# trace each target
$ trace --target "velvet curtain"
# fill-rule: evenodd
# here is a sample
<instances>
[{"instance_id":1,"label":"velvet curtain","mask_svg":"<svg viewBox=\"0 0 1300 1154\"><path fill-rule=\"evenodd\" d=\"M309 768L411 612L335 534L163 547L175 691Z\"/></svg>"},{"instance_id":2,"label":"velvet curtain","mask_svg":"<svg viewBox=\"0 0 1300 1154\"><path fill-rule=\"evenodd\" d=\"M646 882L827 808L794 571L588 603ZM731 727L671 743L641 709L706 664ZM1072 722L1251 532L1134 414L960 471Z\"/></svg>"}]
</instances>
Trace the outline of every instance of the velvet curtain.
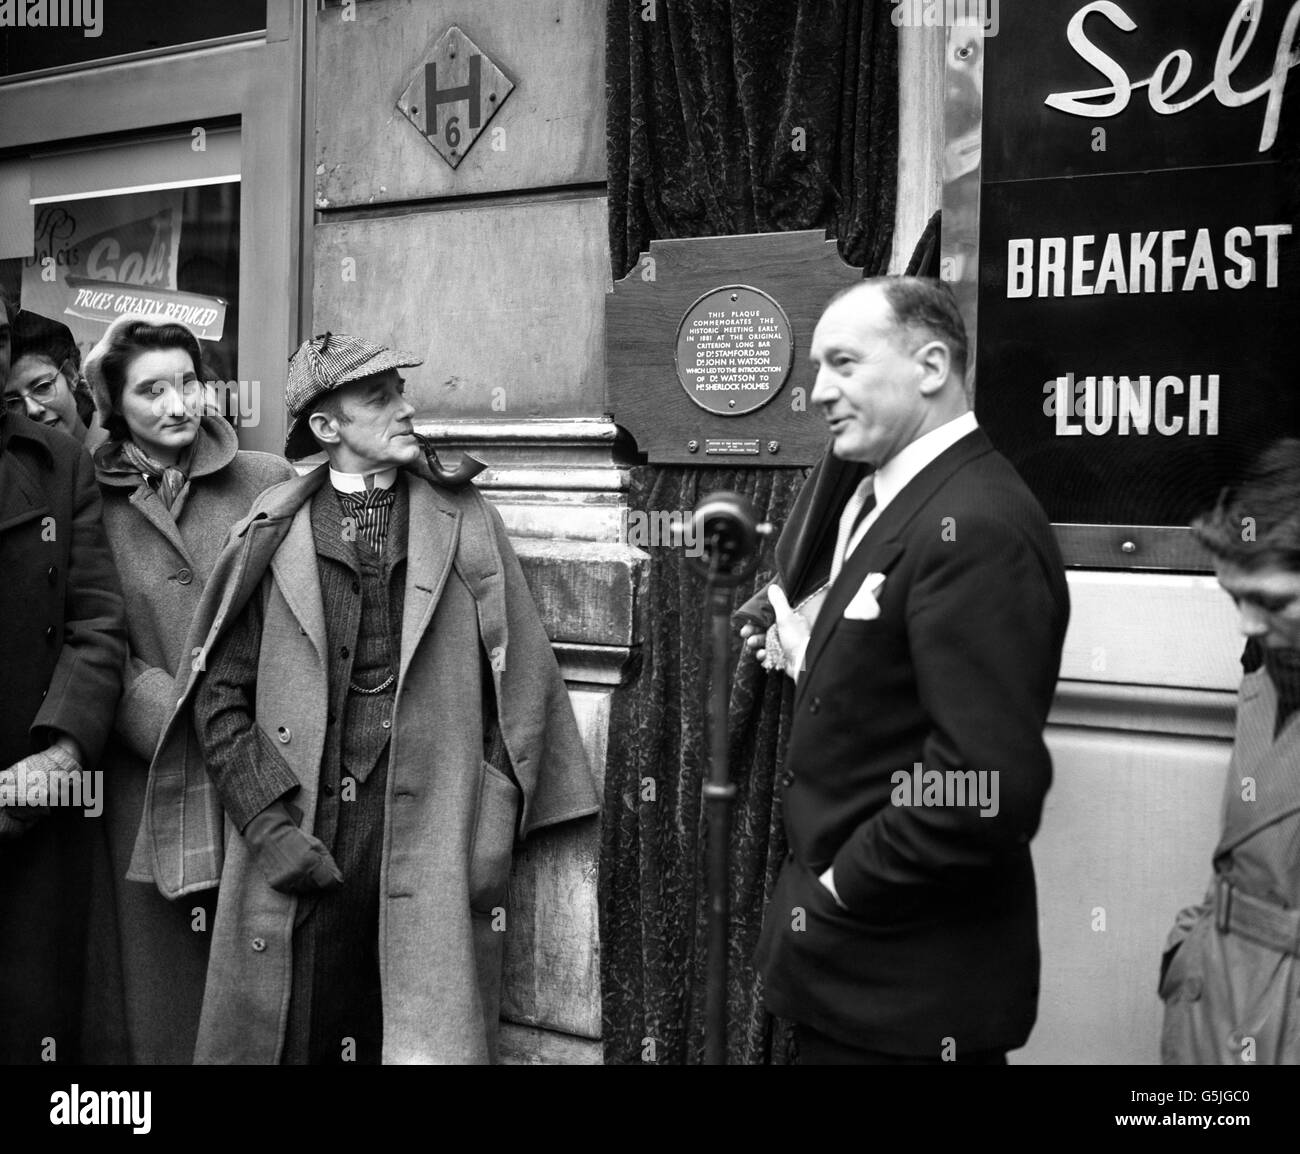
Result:
<instances>
[{"instance_id":1,"label":"velvet curtain","mask_svg":"<svg viewBox=\"0 0 1300 1154\"><path fill-rule=\"evenodd\" d=\"M607 27L607 133L611 263L615 279L625 275L653 239L823 228L837 237L842 257L873 275L886 270L891 247L897 165L897 43L888 5L877 0L609 0ZM608 759L601 861L601 958L606 1062L698 1063L703 1059L706 956L706 826L700 786L707 769L708 620L701 581L685 567L680 548L651 548L642 669L636 683L616 696ZM764 908L786 849L775 781L786 744L792 695L785 677L769 677L740 646L733 630L733 677L729 721L732 777L739 790L732 811L727 1056L732 1063L786 1062L791 1056L790 1030L766 1015L751 960ZM776 526L784 525L807 471L647 466L634 470L630 505L636 510L689 512L702 495L721 487L742 492ZM771 577L771 547L763 570L736 595L737 605Z\"/></svg>"}]
</instances>

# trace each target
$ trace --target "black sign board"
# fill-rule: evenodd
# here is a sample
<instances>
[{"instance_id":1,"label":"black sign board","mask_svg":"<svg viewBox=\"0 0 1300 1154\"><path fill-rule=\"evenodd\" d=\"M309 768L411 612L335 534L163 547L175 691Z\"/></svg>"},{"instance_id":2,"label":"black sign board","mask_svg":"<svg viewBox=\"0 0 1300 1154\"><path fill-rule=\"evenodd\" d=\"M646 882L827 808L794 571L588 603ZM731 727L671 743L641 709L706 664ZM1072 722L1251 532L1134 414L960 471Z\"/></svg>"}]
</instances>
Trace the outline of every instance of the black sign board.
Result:
<instances>
[{"instance_id":1,"label":"black sign board","mask_svg":"<svg viewBox=\"0 0 1300 1154\"><path fill-rule=\"evenodd\" d=\"M1300 378L1291 349L1300 311L1300 100L1287 86L1300 7L1289 0L1197 0L1172 4L1165 0L1024 0L1002 4L998 34L985 39L976 397L979 420L1035 490L1054 522L1114 526L1183 526L1208 506L1255 452L1279 436L1300 433Z\"/></svg>"}]
</instances>

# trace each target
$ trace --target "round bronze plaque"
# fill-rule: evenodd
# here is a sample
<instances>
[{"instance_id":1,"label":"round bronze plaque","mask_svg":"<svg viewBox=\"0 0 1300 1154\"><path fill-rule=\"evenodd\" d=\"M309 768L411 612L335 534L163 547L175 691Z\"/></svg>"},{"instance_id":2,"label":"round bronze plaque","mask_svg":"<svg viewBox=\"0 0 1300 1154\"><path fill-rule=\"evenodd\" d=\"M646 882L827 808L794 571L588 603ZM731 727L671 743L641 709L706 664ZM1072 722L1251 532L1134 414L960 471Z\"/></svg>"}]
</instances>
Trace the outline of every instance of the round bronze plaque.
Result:
<instances>
[{"instance_id":1,"label":"round bronze plaque","mask_svg":"<svg viewBox=\"0 0 1300 1154\"><path fill-rule=\"evenodd\" d=\"M699 406L717 415L736 416L755 411L777 395L789 375L793 356L793 336L790 323L779 303L758 288L730 284L704 294L687 311L678 327L675 360L678 378L687 395Z\"/></svg>"}]
</instances>

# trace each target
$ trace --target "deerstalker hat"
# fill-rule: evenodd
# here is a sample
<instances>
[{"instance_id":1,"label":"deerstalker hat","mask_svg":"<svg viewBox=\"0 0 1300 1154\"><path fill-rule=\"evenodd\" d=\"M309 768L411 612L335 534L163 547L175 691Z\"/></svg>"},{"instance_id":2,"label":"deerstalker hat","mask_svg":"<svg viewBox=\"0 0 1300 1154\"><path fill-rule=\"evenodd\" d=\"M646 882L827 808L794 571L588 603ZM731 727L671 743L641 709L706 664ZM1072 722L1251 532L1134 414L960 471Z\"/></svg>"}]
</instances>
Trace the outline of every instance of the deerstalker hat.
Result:
<instances>
[{"instance_id":1,"label":"deerstalker hat","mask_svg":"<svg viewBox=\"0 0 1300 1154\"><path fill-rule=\"evenodd\" d=\"M315 453L319 448L306 419L319 398L345 384L397 368L418 366L424 362L412 354L391 350L363 338L327 332L304 341L290 359L285 397L291 421L285 444L285 456L291 461Z\"/></svg>"}]
</instances>

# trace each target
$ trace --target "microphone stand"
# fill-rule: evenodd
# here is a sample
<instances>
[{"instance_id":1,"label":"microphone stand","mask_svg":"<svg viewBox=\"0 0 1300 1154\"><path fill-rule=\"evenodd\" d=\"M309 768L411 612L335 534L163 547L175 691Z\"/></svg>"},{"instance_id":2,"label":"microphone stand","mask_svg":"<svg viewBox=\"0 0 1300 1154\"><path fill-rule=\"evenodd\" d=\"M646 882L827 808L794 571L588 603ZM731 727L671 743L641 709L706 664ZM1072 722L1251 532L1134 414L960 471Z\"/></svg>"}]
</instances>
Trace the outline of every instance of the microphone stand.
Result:
<instances>
[{"instance_id":1,"label":"microphone stand","mask_svg":"<svg viewBox=\"0 0 1300 1154\"><path fill-rule=\"evenodd\" d=\"M708 839L708 953L706 1038L705 1061L708 1065L726 1065L726 1001L729 898L728 856L731 807L737 788L728 778L728 665L730 630L731 587L718 582L719 556L717 533L710 545L711 562L706 580L706 600L711 617L710 754L709 772L702 789L707 818Z\"/></svg>"},{"instance_id":2,"label":"microphone stand","mask_svg":"<svg viewBox=\"0 0 1300 1154\"><path fill-rule=\"evenodd\" d=\"M708 963L706 989L706 1065L726 1064L726 1002L729 895L728 866L730 808L737 791L728 774L728 719L731 591L757 569L761 540L772 533L772 526L758 523L751 503L739 493L721 491L707 494L694 509L693 528L706 547L703 557L690 559L693 566L704 575L711 650L710 721L710 761L702 792L707 822Z\"/></svg>"}]
</instances>

